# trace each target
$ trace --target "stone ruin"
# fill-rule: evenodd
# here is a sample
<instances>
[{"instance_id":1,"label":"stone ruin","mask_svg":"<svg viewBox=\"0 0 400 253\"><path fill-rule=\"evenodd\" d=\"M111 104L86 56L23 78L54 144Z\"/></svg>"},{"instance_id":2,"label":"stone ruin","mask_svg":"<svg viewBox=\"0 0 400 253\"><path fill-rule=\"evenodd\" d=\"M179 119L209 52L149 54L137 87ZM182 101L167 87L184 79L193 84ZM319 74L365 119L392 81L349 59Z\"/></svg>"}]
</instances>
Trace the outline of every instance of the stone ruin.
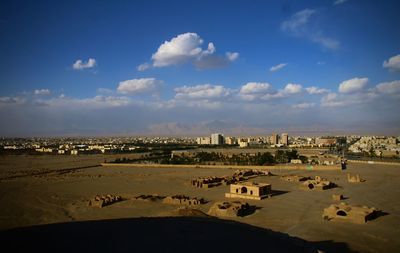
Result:
<instances>
[{"instance_id":1,"label":"stone ruin","mask_svg":"<svg viewBox=\"0 0 400 253\"><path fill-rule=\"evenodd\" d=\"M235 217L239 216L241 217L254 213L256 207L252 206L251 206L247 203L238 201L234 201L232 202L216 202L209 210L208 214L213 216L228 217Z\"/></svg>"},{"instance_id":2,"label":"stone ruin","mask_svg":"<svg viewBox=\"0 0 400 253\"><path fill-rule=\"evenodd\" d=\"M94 207L99 207L101 208L112 204L123 200L121 196L116 196L108 194L106 195L98 195L89 201L88 205Z\"/></svg>"},{"instance_id":3,"label":"stone ruin","mask_svg":"<svg viewBox=\"0 0 400 253\"><path fill-rule=\"evenodd\" d=\"M191 180L191 185L200 188L210 188L212 187L221 185L225 178L223 177L208 177L204 178L199 178Z\"/></svg>"},{"instance_id":4,"label":"stone ruin","mask_svg":"<svg viewBox=\"0 0 400 253\"><path fill-rule=\"evenodd\" d=\"M312 178L298 175L284 175L280 177L282 178L281 179L285 181L292 182L300 182L305 181L310 179Z\"/></svg>"},{"instance_id":5,"label":"stone ruin","mask_svg":"<svg viewBox=\"0 0 400 253\"><path fill-rule=\"evenodd\" d=\"M268 171L258 170L252 169L250 169L246 170L236 170L232 176L216 177L213 176L209 177L202 177L195 179L191 180L191 185L200 188L209 188L221 185L221 184L228 185L239 182L244 181L251 178L261 176L270 176L273 174Z\"/></svg>"},{"instance_id":6,"label":"stone ruin","mask_svg":"<svg viewBox=\"0 0 400 253\"><path fill-rule=\"evenodd\" d=\"M271 185L269 184L264 183L246 182L242 182L244 183L231 184L230 187L230 192L225 194L225 197L230 198L240 198L256 200L260 200L267 197L271 197Z\"/></svg>"},{"instance_id":7,"label":"stone ruin","mask_svg":"<svg viewBox=\"0 0 400 253\"><path fill-rule=\"evenodd\" d=\"M204 199L203 198L197 199L199 198L191 198L184 195L175 195L173 196L168 196L163 199L163 203L168 204L177 205L181 205L194 206L206 203Z\"/></svg>"},{"instance_id":8,"label":"stone ruin","mask_svg":"<svg viewBox=\"0 0 400 253\"><path fill-rule=\"evenodd\" d=\"M134 197L134 199L139 200L148 201L152 201L152 202L164 199L166 197L164 196L159 196L158 194L148 195L142 195L144 194Z\"/></svg>"},{"instance_id":9,"label":"stone ruin","mask_svg":"<svg viewBox=\"0 0 400 253\"><path fill-rule=\"evenodd\" d=\"M345 221L359 224L363 224L370 220L376 218L378 212L374 207L370 208L366 206L352 205L347 204L343 202L339 204L333 204L328 207L324 209L323 218L327 220L334 220Z\"/></svg>"},{"instance_id":10,"label":"stone ruin","mask_svg":"<svg viewBox=\"0 0 400 253\"><path fill-rule=\"evenodd\" d=\"M350 173L347 173L347 176L348 182L352 183L356 183L365 182L366 180L360 178L359 174L354 175L356 176L351 176Z\"/></svg>"},{"instance_id":11,"label":"stone ruin","mask_svg":"<svg viewBox=\"0 0 400 253\"><path fill-rule=\"evenodd\" d=\"M340 201L344 199L343 195L341 194L333 194L332 197L333 200L336 201Z\"/></svg>"},{"instance_id":12,"label":"stone ruin","mask_svg":"<svg viewBox=\"0 0 400 253\"><path fill-rule=\"evenodd\" d=\"M301 189L314 190L324 190L332 188L336 187L335 186L335 184L327 180L322 178L319 176L315 176L315 179L310 179L303 182L300 186Z\"/></svg>"}]
</instances>

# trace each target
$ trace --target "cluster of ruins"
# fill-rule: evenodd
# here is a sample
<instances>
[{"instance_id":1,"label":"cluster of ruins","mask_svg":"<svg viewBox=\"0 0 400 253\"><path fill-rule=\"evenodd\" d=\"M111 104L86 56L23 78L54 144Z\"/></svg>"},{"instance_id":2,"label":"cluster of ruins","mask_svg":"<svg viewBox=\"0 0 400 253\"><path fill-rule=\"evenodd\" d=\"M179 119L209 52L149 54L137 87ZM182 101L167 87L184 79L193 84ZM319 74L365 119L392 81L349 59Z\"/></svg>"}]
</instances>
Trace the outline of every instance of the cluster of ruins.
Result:
<instances>
[{"instance_id":1,"label":"cluster of ruins","mask_svg":"<svg viewBox=\"0 0 400 253\"><path fill-rule=\"evenodd\" d=\"M93 198L94 199L89 200L89 201L88 205L94 207L100 207L100 208L123 200L121 196L116 196L109 194L105 195L98 195Z\"/></svg>"},{"instance_id":2,"label":"cluster of ruins","mask_svg":"<svg viewBox=\"0 0 400 253\"><path fill-rule=\"evenodd\" d=\"M365 182L366 180L360 178L359 174L354 175L356 176L351 176L348 172L347 177L348 182L352 183L356 183Z\"/></svg>"},{"instance_id":3,"label":"cluster of ruins","mask_svg":"<svg viewBox=\"0 0 400 253\"><path fill-rule=\"evenodd\" d=\"M377 213L376 209L372 207L372 208L366 206L352 205L347 204L343 202L339 204L333 204L328 207L324 209L323 218L327 220L334 220L345 221L359 224L363 224L370 220L375 218Z\"/></svg>"},{"instance_id":4,"label":"cluster of ruins","mask_svg":"<svg viewBox=\"0 0 400 253\"><path fill-rule=\"evenodd\" d=\"M204 204L205 202L206 201L202 198L198 199L199 198L191 198L187 196L183 195L173 195L175 196L170 196L166 197L163 199L163 203L167 204L180 205L196 206L197 205Z\"/></svg>"},{"instance_id":5,"label":"cluster of ruins","mask_svg":"<svg viewBox=\"0 0 400 253\"><path fill-rule=\"evenodd\" d=\"M271 185L269 184L264 183L246 182L242 182L244 183L231 184L230 187L230 192L225 194L225 197L230 198L240 198L258 200L271 196Z\"/></svg>"},{"instance_id":6,"label":"cluster of ruins","mask_svg":"<svg viewBox=\"0 0 400 253\"><path fill-rule=\"evenodd\" d=\"M255 211L255 207L243 202L238 201L234 201L232 202L216 202L209 210L208 214L213 216L228 217L234 217L241 216L239 217L245 216L251 214Z\"/></svg>"},{"instance_id":7,"label":"cluster of ruins","mask_svg":"<svg viewBox=\"0 0 400 253\"><path fill-rule=\"evenodd\" d=\"M315 176L315 179L310 179L303 182L300 186L301 189L314 190L324 190L332 188L336 187L335 186L335 184L327 180L322 178L319 176Z\"/></svg>"},{"instance_id":8,"label":"cluster of ruins","mask_svg":"<svg viewBox=\"0 0 400 253\"><path fill-rule=\"evenodd\" d=\"M222 185L220 184L229 185L238 182L244 181L254 177L263 176L271 176L272 174L268 171L259 170L253 169L250 169L246 170L237 170L232 176L216 177L212 176L208 177L203 177L191 180L191 185L200 188L210 188L212 187Z\"/></svg>"}]
</instances>

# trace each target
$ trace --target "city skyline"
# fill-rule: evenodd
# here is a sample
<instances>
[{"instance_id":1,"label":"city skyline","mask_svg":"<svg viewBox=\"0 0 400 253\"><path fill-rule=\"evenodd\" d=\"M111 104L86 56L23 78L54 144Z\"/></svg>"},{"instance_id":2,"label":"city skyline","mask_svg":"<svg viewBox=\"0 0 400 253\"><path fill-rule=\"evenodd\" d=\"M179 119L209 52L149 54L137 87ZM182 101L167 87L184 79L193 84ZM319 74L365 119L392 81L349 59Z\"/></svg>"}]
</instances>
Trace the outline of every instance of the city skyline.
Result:
<instances>
[{"instance_id":1,"label":"city skyline","mask_svg":"<svg viewBox=\"0 0 400 253\"><path fill-rule=\"evenodd\" d=\"M0 114L2 121L0 136L143 135L204 135L214 132L233 134L266 134L275 132L327 134L377 134L400 135L400 119L396 110L400 104L400 30L395 24L400 22L397 10L400 5L392 1L378 2L349 0L345 1L314 1L274 3L234 1L201 1L196 4L181 1L105 2L92 1L55 3L50 1L27 2L19 1L1 3L0 20L1 41Z\"/></svg>"}]
</instances>

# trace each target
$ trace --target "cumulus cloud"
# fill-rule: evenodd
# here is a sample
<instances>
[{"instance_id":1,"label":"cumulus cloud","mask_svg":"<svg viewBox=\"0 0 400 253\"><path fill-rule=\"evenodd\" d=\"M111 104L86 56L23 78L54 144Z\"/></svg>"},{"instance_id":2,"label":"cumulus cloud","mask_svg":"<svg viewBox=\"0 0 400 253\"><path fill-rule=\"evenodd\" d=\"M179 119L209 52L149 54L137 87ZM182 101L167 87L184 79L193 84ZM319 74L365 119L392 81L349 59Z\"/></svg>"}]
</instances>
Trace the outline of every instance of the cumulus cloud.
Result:
<instances>
[{"instance_id":1,"label":"cumulus cloud","mask_svg":"<svg viewBox=\"0 0 400 253\"><path fill-rule=\"evenodd\" d=\"M299 103L292 106L293 108L298 109L306 109L311 108L315 106L315 103L309 103L305 102L303 103Z\"/></svg>"},{"instance_id":2,"label":"cumulus cloud","mask_svg":"<svg viewBox=\"0 0 400 253\"><path fill-rule=\"evenodd\" d=\"M322 94L327 93L330 91L327 89L320 88L313 86L305 88L308 93L313 95L316 94Z\"/></svg>"},{"instance_id":3,"label":"cumulus cloud","mask_svg":"<svg viewBox=\"0 0 400 253\"><path fill-rule=\"evenodd\" d=\"M97 64L95 59L93 58L89 58L87 62L85 62L80 59L79 59L72 65L73 69L77 70L81 70L95 67L96 65Z\"/></svg>"},{"instance_id":4,"label":"cumulus cloud","mask_svg":"<svg viewBox=\"0 0 400 253\"><path fill-rule=\"evenodd\" d=\"M376 86L377 91L382 92L380 93L391 94L400 94L400 80L396 80L396 81L389 82L385 82L381 83Z\"/></svg>"},{"instance_id":5,"label":"cumulus cloud","mask_svg":"<svg viewBox=\"0 0 400 253\"><path fill-rule=\"evenodd\" d=\"M273 72L277 71L285 67L286 65L287 67L287 63L280 63L280 64L273 66L270 68L270 71Z\"/></svg>"},{"instance_id":6,"label":"cumulus cloud","mask_svg":"<svg viewBox=\"0 0 400 253\"><path fill-rule=\"evenodd\" d=\"M302 90L302 86L299 84L288 83L285 87L283 91L284 93L289 94L293 94L300 93Z\"/></svg>"},{"instance_id":7,"label":"cumulus cloud","mask_svg":"<svg viewBox=\"0 0 400 253\"><path fill-rule=\"evenodd\" d=\"M387 68L392 71L400 71L400 54L395 56L394 56L389 59L390 60L385 60L383 63L383 67L386 68Z\"/></svg>"},{"instance_id":8,"label":"cumulus cloud","mask_svg":"<svg viewBox=\"0 0 400 253\"><path fill-rule=\"evenodd\" d=\"M337 93L330 93L321 98L321 106L326 107L336 107L345 105L346 104L342 101L337 98L339 98Z\"/></svg>"},{"instance_id":9,"label":"cumulus cloud","mask_svg":"<svg viewBox=\"0 0 400 253\"><path fill-rule=\"evenodd\" d=\"M272 92L271 89L272 86L268 83L256 82L248 82L240 88L239 92L239 96L243 99L248 100L253 100L258 99L262 97L268 93Z\"/></svg>"},{"instance_id":10,"label":"cumulus cloud","mask_svg":"<svg viewBox=\"0 0 400 253\"><path fill-rule=\"evenodd\" d=\"M349 0L337 0L335 1L334 1L333 5L339 5L344 3L348 1Z\"/></svg>"},{"instance_id":11,"label":"cumulus cloud","mask_svg":"<svg viewBox=\"0 0 400 253\"><path fill-rule=\"evenodd\" d=\"M51 93L49 89L35 89L34 92L35 95L50 95Z\"/></svg>"},{"instance_id":12,"label":"cumulus cloud","mask_svg":"<svg viewBox=\"0 0 400 253\"><path fill-rule=\"evenodd\" d=\"M368 78L360 78L356 77L342 82L339 86L339 92L342 93L352 93L362 91L369 81Z\"/></svg>"},{"instance_id":13,"label":"cumulus cloud","mask_svg":"<svg viewBox=\"0 0 400 253\"><path fill-rule=\"evenodd\" d=\"M209 42L206 49L202 48L204 41L197 33L184 33L173 38L169 41L165 41L152 56L153 66L156 67L164 67L189 62L193 63L196 67L201 69L225 66L239 57L239 53L235 52L226 52L226 56L215 55L216 49L215 45L211 42ZM143 64L137 67L144 70L150 66Z\"/></svg>"},{"instance_id":14,"label":"cumulus cloud","mask_svg":"<svg viewBox=\"0 0 400 253\"><path fill-rule=\"evenodd\" d=\"M337 49L341 43L335 39L327 37L328 36L323 35L322 31L312 27L308 25L310 23L311 17L319 13L315 10L311 9L305 9L298 12L293 15L287 20L283 21L281 24L281 30L291 35L298 37L302 37L307 38L313 42L317 43L326 48L331 49Z\"/></svg>"},{"instance_id":15,"label":"cumulus cloud","mask_svg":"<svg viewBox=\"0 0 400 253\"><path fill-rule=\"evenodd\" d=\"M163 83L163 81L155 79L156 78L142 78L138 79L133 79L120 82L117 88L117 92L124 94L134 94L147 92L151 92L153 91Z\"/></svg>"},{"instance_id":16,"label":"cumulus cloud","mask_svg":"<svg viewBox=\"0 0 400 253\"><path fill-rule=\"evenodd\" d=\"M191 86L187 86L179 87L174 89L176 93L175 98L178 99L212 99L226 97L231 94L231 90L226 88L225 87L220 85L203 84L201 85Z\"/></svg>"}]
</instances>

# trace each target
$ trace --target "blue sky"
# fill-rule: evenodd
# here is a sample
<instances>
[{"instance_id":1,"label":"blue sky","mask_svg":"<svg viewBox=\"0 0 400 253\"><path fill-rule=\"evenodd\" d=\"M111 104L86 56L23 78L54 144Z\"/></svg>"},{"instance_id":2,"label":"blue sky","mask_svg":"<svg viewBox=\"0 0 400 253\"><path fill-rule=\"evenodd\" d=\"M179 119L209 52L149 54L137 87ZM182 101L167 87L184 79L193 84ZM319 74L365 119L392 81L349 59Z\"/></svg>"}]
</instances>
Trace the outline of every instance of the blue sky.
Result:
<instances>
[{"instance_id":1,"label":"blue sky","mask_svg":"<svg viewBox=\"0 0 400 253\"><path fill-rule=\"evenodd\" d=\"M274 131L287 131L291 133L341 133L400 134L400 120L396 112L400 102L400 28L399 3L395 1L321 1L56 1L3 1L0 5L0 116L4 119L0 134L4 136L53 135L117 135L139 134L174 135L179 134L194 135L207 134L213 131L224 131L228 134L264 134Z\"/></svg>"}]
</instances>

